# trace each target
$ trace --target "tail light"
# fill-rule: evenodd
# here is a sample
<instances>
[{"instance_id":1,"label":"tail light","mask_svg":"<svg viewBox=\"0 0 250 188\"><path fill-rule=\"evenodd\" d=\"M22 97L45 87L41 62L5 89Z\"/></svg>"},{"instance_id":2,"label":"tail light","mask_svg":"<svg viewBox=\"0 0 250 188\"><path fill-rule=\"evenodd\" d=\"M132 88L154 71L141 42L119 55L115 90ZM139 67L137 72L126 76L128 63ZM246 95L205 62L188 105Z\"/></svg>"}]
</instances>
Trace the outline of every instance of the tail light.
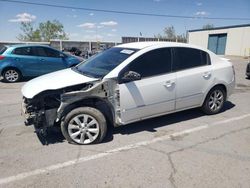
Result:
<instances>
[{"instance_id":1,"label":"tail light","mask_svg":"<svg viewBox=\"0 0 250 188\"><path fill-rule=\"evenodd\" d=\"M5 57L1 55L0 56L0 60L3 60Z\"/></svg>"}]
</instances>

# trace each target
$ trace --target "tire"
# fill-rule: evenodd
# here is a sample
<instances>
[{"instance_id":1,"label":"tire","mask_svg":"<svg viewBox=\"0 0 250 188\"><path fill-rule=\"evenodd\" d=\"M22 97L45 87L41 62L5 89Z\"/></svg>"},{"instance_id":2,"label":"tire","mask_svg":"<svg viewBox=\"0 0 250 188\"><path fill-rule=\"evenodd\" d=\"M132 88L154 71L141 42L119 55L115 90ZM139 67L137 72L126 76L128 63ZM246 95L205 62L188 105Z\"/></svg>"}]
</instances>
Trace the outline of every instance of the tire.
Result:
<instances>
[{"instance_id":1,"label":"tire","mask_svg":"<svg viewBox=\"0 0 250 188\"><path fill-rule=\"evenodd\" d=\"M5 70L4 70L2 75L5 82L11 83L18 82L20 80L21 80L22 75L21 75L20 71L14 68L9 68Z\"/></svg>"},{"instance_id":2,"label":"tire","mask_svg":"<svg viewBox=\"0 0 250 188\"><path fill-rule=\"evenodd\" d=\"M107 131L107 125L106 120L103 114L98 110L94 108L90 107L80 107L74 109L68 113L65 117L65 118L61 123L61 129L62 133L66 140L70 143L75 143L83 145L98 143L99 143L103 140L106 135Z\"/></svg>"},{"instance_id":3,"label":"tire","mask_svg":"<svg viewBox=\"0 0 250 188\"><path fill-rule=\"evenodd\" d=\"M223 107L225 102L226 97L226 93L223 87L217 86L213 88L209 91L209 92L202 106L202 111L206 114L211 115L219 113Z\"/></svg>"}]
</instances>

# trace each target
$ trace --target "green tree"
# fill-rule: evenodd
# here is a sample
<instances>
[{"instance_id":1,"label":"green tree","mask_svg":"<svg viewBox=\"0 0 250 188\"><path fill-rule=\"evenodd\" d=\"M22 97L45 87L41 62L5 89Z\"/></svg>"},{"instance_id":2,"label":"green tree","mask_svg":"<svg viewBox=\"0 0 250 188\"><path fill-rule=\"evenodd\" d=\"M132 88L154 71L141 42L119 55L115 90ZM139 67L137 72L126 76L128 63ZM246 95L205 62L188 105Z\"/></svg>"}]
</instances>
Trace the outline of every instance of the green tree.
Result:
<instances>
[{"instance_id":1,"label":"green tree","mask_svg":"<svg viewBox=\"0 0 250 188\"><path fill-rule=\"evenodd\" d=\"M214 28L214 25L212 24L206 24L204 25L203 25L202 29L210 29Z\"/></svg>"},{"instance_id":2,"label":"green tree","mask_svg":"<svg viewBox=\"0 0 250 188\"><path fill-rule=\"evenodd\" d=\"M56 39L67 40L68 38L64 30L64 26L58 21L57 20L53 20L53 21L40 22L38 28L34 28L33 23L29 22L22 22L20 28L22 32L17 38L22 41L42 41L47 42L51 40L52 39Z\"/></svg>"},{"instance_id":3,"label":"green tree","mask_svg":"<svg viewBox=\"0 0 250 188\"><path fill-rule=\"evenodd\" d=\"M43 23L40 23L39 26L38 30L40 31L42 41L46 41L46 42L51 40L52 39L56 39L67 40L68 38L64 30L64 26L58 21L56 20L52 20L54 21L47 21Z\"/></svg>"},{"instance_id":4,"label":"green tree","mask_svg":"<svg viewBox=\"0 0 250 188\"><path fill-rule=\"evenodd\" d=\"M33 24L30 22L21 22L21 24L20 28L23 33L24 34L19 34L18 39L18 40L23 41L41 41L40 31L38 29L34 29Z\"/></svg>"}]
</instances>

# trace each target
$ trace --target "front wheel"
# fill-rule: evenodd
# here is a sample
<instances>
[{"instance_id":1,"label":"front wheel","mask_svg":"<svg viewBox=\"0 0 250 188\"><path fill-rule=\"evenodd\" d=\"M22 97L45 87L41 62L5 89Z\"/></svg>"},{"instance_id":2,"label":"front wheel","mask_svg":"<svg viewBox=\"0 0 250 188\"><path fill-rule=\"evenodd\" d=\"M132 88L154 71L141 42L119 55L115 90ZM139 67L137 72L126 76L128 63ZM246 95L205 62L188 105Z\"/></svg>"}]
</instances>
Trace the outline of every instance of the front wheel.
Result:
<instances>
[{"instance_id":1,"label":"front wheel","mask_svg":"<svg viewBox=\"0 0 250 188\"><path fill-rule=\"evenodd\" d=\"M215 88L211 89L206 98L203 104L202 108L203 112L210 115L218 113L222 108L224 106L225 98L226 100L226 95L225 90L221 87L213 87Z\"/></svg>"},{"instance_id":2,"label":"front wheel","mask_svg":"<svg viewBox=\"0 0 250 188\"><path fill-rule=\"evenodd\" d=\"M94 108L90 107L81 107L73 110L67 114L64 120L61 124L61 129L62 133L68 142L72 143L72 142L83 145L101 142L104 138L106 134L107 130L107 127L106 120L103 114L98 110Z\"/></svg>"}]
</instances>

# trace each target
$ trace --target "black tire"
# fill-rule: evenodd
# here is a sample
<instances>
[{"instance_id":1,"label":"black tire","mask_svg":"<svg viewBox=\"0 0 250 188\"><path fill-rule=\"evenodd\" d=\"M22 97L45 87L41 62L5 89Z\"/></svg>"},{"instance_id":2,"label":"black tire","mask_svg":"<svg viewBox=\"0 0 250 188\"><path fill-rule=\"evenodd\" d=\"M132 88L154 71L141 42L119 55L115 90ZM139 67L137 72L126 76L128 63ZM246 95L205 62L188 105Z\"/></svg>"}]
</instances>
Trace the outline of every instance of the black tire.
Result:
<instances>
[{"instance_id":1,"label":"black tire","mask_svg":"<svg viewBox=\"0 0 250 188\"><path fill-rule=\"evenodd\" d=\"M99 143L105 138L107 131L107 125L106 120L103 114L97 109L90 107L80 107L74 109L68 113L65 117L65 118L61 123L61 130L63 135L69 143L75 143L83 145L98 143ZM78 136L73 136L74 134ZM91 131L95 130L95 132ZM82 140L85 139L86 137L86 140Z\"/></svg>"},{"instance_id":2,"label":"black tire","mask_svg":"<svg viewBox=\"0 0 250 188\"><path fill-rule=\"evenodd\" d=\"M15 68L8 68L4 70L2 75L3 77L4 82L12 83L20 81L22 77L21 72Z\"/></svg>"},{"instance_id":3,"label":"black tire","mask_svg":"<svg viewBox=\"0 0 250 188\"><path fill-rule=\"evenodd\" d=\"M217 87L212 88L207 95L205 100L202 106L202 111L206 114L211 115L219 113L223 107L226 99L226 92L224 88L220 86L215 86ZM216 95L217 97L218 95L217 99L214 99Z\"/></svg>"}]
</instances>

